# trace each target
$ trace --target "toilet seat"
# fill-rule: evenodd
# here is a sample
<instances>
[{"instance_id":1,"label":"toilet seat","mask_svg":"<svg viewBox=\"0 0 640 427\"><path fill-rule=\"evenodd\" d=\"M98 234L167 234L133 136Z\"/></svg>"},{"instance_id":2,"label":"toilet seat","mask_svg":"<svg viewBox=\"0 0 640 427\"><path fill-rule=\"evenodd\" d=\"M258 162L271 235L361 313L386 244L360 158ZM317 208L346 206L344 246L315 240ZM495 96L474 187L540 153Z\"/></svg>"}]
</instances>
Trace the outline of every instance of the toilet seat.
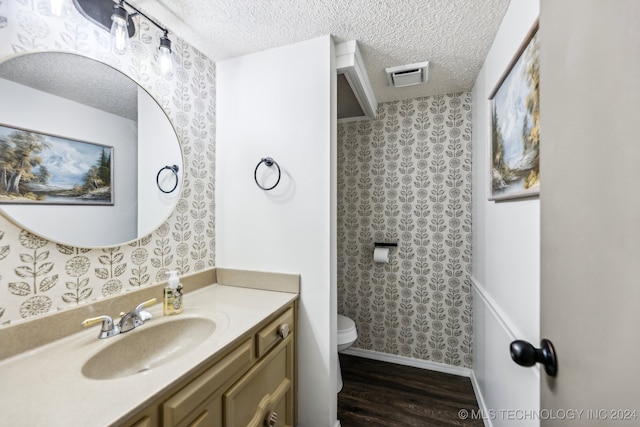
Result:
<instances>
[{"instance_id":1,"label":"toilet seat","mask_svg":"<svg viewBox=\"0 0 640 427\"><path fill-rule=\"evenodd\" d=\"M357 332L355 322L351 319L345 316L338 314L337 324L338 322L337 344L340 345L349 344L355 342L357 338Z\"/></svg>"}]
</instances>

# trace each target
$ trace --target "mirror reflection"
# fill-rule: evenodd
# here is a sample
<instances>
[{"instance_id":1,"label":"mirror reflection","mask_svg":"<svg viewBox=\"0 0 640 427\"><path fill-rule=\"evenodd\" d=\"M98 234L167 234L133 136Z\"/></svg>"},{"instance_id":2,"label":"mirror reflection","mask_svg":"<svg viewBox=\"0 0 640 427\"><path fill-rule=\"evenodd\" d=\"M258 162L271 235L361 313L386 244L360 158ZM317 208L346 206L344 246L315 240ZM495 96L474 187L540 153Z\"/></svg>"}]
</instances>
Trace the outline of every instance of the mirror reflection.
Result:
<instances>
[{"instance_id":1,"label":"mirror reflection","mask_svg":"<svg viewBox=\"0 0 640 427\"><path fill-rule=\"evenodd\" d=\"M60 52L36 52L13 57L0 64L0 131L0 208L5 215L21 227L52 241L79 247L102 247L120 245L151 233L169 217L180 195L183 165L180 146L176 133L164 111L147 92L124 74L98 61L75 54ZM111 195L109 203L79 202L79 197L90 198L96 193ZM55 204L46 203L47 194L65 194L73 196ZM177 167L178 173L158 173L169 165ZM100 147L91 158L85 150ZM9 177L10 185L2 186L2 176ZM158 188L177 188L168 193ZM102 164L102 175L97 174Z\"/></svg>"}]
</instances>

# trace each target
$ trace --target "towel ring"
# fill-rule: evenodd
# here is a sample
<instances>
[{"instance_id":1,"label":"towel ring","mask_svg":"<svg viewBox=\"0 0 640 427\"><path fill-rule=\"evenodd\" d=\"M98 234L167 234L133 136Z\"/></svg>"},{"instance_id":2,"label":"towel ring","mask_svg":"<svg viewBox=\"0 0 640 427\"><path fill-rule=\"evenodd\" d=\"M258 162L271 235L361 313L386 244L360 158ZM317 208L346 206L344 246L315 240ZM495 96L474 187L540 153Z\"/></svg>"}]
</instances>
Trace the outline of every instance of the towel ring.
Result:
<instances>
[{"instance_id":1,"label":"towel ring","mask_svg":"<svg viewBox=\"0 0 640 427\"><path fill-rule=\"evenodd\" d=\"M263 190L268 191L273 189L277 186L280 181L281 177L281 170L277 162L273 158L269 157L265 157L260 160L256 167L254 171L254 179L258 187ZM257 177L257 173L258 169L262 163L269 167L275 165L278 171L278 178L276 182L273 186L267 188L262 186L258 181Z\"/></svg>"},{"instance_id":2,"label":"towel ring","mask_svg":"<svg viewBox=\"0 0 640 427\"><path fill-rule=\"evenodd\" d=\"M169 166L167 165L160 169L158 173L156 178L156 182L158 187L163 193L167 193L167 194L172 192L177 188L179 179L178 175L179 167L176 165ZM174 174L175 178L175 183L173 187L169 190L167 190L163 189L159 181L161 173L165 170L169 170Z\"/></svg>"}]
</instances>

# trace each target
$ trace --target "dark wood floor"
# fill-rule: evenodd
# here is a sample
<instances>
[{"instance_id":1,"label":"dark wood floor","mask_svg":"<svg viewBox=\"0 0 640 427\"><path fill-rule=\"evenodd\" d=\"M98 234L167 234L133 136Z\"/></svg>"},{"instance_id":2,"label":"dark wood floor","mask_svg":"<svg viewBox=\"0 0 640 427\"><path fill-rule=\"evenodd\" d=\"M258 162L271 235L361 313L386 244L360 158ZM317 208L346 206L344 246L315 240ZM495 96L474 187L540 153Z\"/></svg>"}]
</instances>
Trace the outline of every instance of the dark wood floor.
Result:
<instances>
[{"instance_id":1,"label":"dark wood floor","mask_svg":"<svg viewBox=\"0 0 640 427\"><path fill-rule=\"evenodd\" d=\"M339 354L343 378L343 389L338 395L338 417L343 427L401 427L418 426L422 427L471 426L483 426L482 420L472 418L472 410L478 412L478 406L473 390L470 379L463 377L347 355Z\"/></svg>"}]
</instances>

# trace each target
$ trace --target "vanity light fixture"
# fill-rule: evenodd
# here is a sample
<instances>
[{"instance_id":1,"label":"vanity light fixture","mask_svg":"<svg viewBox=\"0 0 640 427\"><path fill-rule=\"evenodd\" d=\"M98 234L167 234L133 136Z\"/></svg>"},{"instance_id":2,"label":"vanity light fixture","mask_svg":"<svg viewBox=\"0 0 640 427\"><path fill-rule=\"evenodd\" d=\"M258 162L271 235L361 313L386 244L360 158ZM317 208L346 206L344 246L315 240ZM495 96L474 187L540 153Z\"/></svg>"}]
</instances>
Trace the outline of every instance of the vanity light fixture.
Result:
<instances>
[{"instance_id":1,"label":"vanity light fixture","mask_svg":"<svg viewBox=\"0 0 640 427\"><path fill-rule=\"evenodd\" d=\"M128 45L128 39L130 35L128 24L130 16L141 15L164 33L159 39L158 54L158 61L161 75L165 78L169 78L172 74L173 70L173 66L171 56L171 41L168 37L168 30L150 18L130 3L124 0L119 0L113 7L113 13L111 17L112 23L111 27L112 43L112 48L115 53L122 54L126 52ZM125 5L136 12L131 14L125 9Z\"/></svg>"},{"instance_id":2,"label":"vanity light fixture","mask_svg":"<svg viewBox=\"0 0 640 427\"><path fill-rule=\"evenodd\" d=\"M58 16L58 17L62 15L63 6L64 0L50 0L50 10L52 15L54 16Z\"/></svg>"},{"instance_id":3,"label":"vanity light fixture","mask_svg":"<svg viewBox=\"0 0 640 427\"><path fill-rule=\"evenodd\" d=\"M164 35L160 39L160 43L158 49L158 61L161 73L164 78L168 78L172 75L173 71L173 64L171 56L172 51L171 48L171 40L167 37L168 31L164 29Z\"/></svg>"},{"instance_id":4,"label":"vanity light fixture","mask_svg":"<svg viewBox=\"0 0 640 427\"><path fill-rule=\"evenodd\" d=\"M128 30L128 26L129 14L125 8L122 1L118 4L114 4L113 13L111 17L112 22L111 29L111 34L112 38L111 42L112 52L119 54L124 54L128 48L128 41L129 37Z\"/></svg>"},{"instance_id":5,"label":"vanity light fixture","mask_svg":"<svg viewBox=\"0 0 640 427\"><path fill-rule=\"evenodd\" d=\"M110 31L112 39L110 43L113 52L122 55L127 51L130 38L135 34L136 26L132 18L138 15L143 17L154 26L161 30L163 34L159 39L157 59L161 75L166 79L170 78L173 72L173 67L171 55L171 41L168 37L169 30L159 24L126 0L73 0L74 7L87 19L105 30ZM53 14L54 3L60 0L50 0Z\"/></svg>"}]
</instances>

